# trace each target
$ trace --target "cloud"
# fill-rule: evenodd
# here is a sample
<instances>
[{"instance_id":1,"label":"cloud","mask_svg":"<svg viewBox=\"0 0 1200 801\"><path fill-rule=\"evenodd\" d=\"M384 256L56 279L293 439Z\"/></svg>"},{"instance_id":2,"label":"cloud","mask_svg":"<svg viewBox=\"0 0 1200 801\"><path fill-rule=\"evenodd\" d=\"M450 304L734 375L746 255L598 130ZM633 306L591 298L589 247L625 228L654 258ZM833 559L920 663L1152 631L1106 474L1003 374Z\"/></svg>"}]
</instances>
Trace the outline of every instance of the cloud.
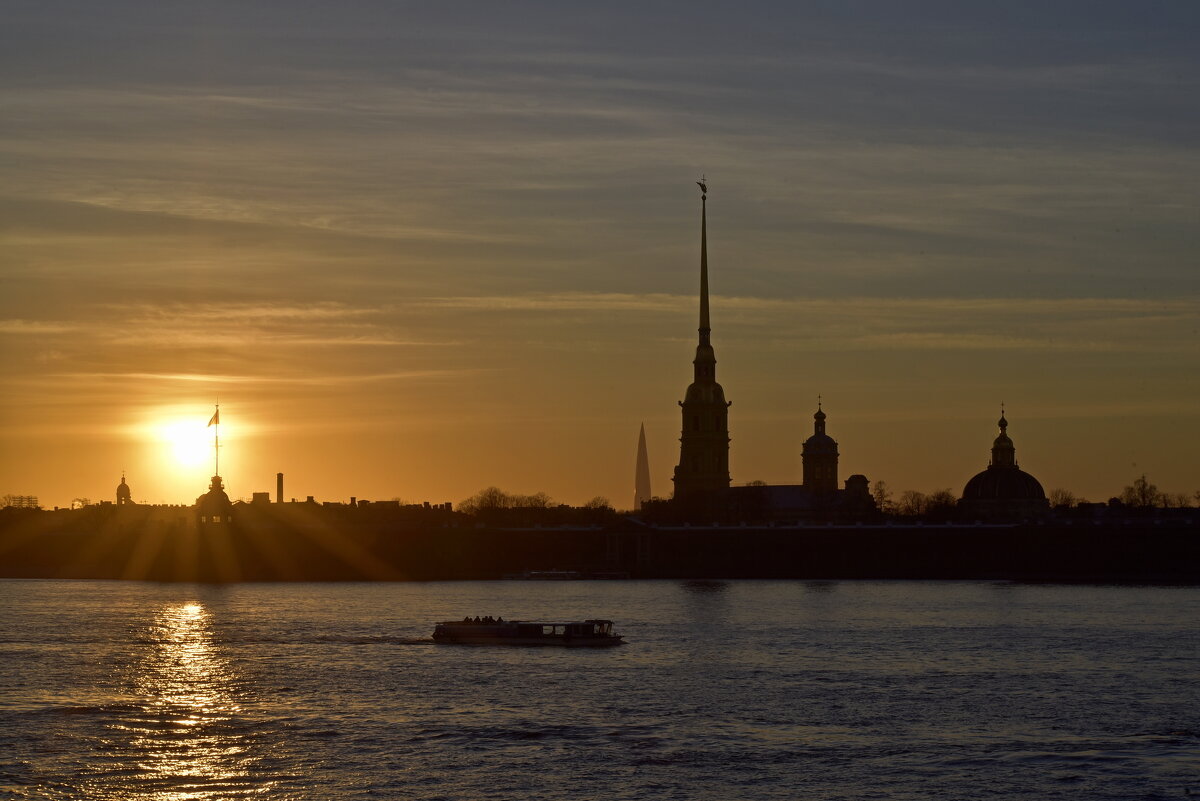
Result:
<instances>
[{"instance_id":1,"label":"cloud","mask_svg":"<svg viewBox=\"0 0 1200 801\"><path fill-rule=\"evenodd\" d=\"M372 374L335 374L276 376L247 374L243 375L225 375L182 373L144 373L134 372L120 373L82 372L46 375L50 379L60 378L71 380L129 381L178 382L191 382L209 384L304 386L333 386L347 384L363 384L416 379L436 379L455 378L479 371L475 370L417 370Z\"/></svg>"},{"instance_id":2,"label":"cloud","mask_svg":"<svg viewBox=\"0 0 1200 801\"><path fill-rule=\"evenodd\" d=\"M103 304L91 307L89 317L75 322L50 320L0 319L0 335L6 334L77 339L114 346L135 346L144 351L155 348L208 347L241 347L251 342L258 347L444 347L456 344L453 340L395 336L388 316L395 312L384 307L363 307L331 302L311 304L259 304L255 303L197 304Z\"/></svg>"},{"instance_id":3,"label":"cloud","mask_svg":"<svg viewBox=\"0 0 1200 801\"><path fill-rule=\"evenodd\" d=\"M0 335L31 335L40 336L77 333L81 328L76 324L65 322L57 322L15 319L0 320Z\"/></svg>"},{"instance_id":4,"label":"cloud","mask_svg":"<svg viewBox=\"0 0 1200 801\"><path fill-rule=\"evenodd\" d=\"M1096 352L1194 352L1200 344L1200 299L1189 297L1166 299L1094 298L893 298L856 297L832 299L713 296L711 303L717 340L722 346L755 349L891 351L955 350ZM562 329L561 312L601 316L621 314L625 321L608 329L611 348L625 348L631 338L665 337L673 341L688 341L686 318L696 313L696 297L687 295L602 293L548 293L525 296L474 296L420 300L435 307L521 316L522 328L548 323ZM574 340L559 338L566 348Z\"/></svg>"}]
</instances>

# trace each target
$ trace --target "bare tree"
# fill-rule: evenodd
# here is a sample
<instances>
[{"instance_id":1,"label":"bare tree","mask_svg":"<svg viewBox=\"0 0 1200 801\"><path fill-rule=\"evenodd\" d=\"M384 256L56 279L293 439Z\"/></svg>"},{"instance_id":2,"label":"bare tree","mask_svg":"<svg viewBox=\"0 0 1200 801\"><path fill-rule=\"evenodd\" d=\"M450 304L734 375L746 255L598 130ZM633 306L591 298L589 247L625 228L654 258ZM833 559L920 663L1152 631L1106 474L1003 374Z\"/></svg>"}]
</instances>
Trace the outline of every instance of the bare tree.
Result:
<instances>
[{"instance_id":1,"label":"bare tree","mask_svg":"<svg viewBox=\"0 0 1200 801\"><path fill-rule=\"evenodd\" d=\"M891 512L895 510L895 505L892 499L892 492L884 480L877 480L872 487L872 496L878 509L883 512Z\"/></svg>"},{"instance_id":2,"label":"bare tree","mask_svg":"<svg viewBox=\"0 0 1200 801\"><path fill-rule=\"evenodd\" d=\"M594 510L612 510L612 506L608 498L601 496L595 496L584 504L584 508Z\"/></svg>"},{"instance_id":3,"label":"bare tree","mask_svg":"<svg viewBox=\"0 0 1200 801\"><path fill-rule=\"evenodd\" d=\"M910 490L906 490L901 495L897 505L897 510L901 515L912 516L919 516L924 514L927 510L929 503L929 499L927 495L918 491Z\"/></svg>"},{"instance_id":4,"label":"bare tree","mask_svg":"<svg viewBox=\"0 0 1200 801\"><path fill-rule=\"evenodd\" d=\"M526 496L512 496L512 506L519 508L544 509L548 508L553 505L553 500L546 492L540 492Z\"/></svg>"},{"instance_id":5,"label":"bare tree","mask_svg":"<svg viewBox=\"0 0 1200 801\"><path fill-rule=\"evenodd\" d=\"M1068 490L1061 488L1055 488L1049 494L1048 499L1051 507L1066 507L1068 508L1076 506L1080 501L1078 497Z\"/></svg>"},{"instance_id":6,"label":"bare tree","mask_svg":"<svg viewBox=\"0 0 1200 801\"><path fill-rule=\"evenodd\" d=\"M1138 508L1148 508L1156 505L1159 501L1160 494L1157 486L1149 482L1144 473L1131 485L1124 487L1119 499L1127 506Z\"/></svg>"},{"instance_id":7,"label":"bare tree","mask_svg":"<svg viewBox=\"0 0 1200 801\"><path fill-rule=\"evenodd\" d=\"M944 488L935 491L927 496L927 502L926 513L944 513L948 511L952 511L956 506L957 502L957 497L953 491L948 488Z\"/></svg>"},{"instance_id":8,"label":"bare tree","mask_svg":"<svg viewBox=\"0 0 1200 801\"><path fill-rule=\"evenodd\" d=\"M475 514L482 511L489 511L508 508L512 506L512 497L493 485L482 490L458 504L459 511L469 514Z\"/></svg>"},{"instance_id":9,"label":"bare tree","mask_svg":"<svg viewBox=\"0 0 1200 801\"><path fill-rule=\"evenodd\" d=\"M1190 505L1190 497L1185 493L1162 493L1160 497L1161 502L1164 508L1188 508Z\"/></svg>"}]
</instances>

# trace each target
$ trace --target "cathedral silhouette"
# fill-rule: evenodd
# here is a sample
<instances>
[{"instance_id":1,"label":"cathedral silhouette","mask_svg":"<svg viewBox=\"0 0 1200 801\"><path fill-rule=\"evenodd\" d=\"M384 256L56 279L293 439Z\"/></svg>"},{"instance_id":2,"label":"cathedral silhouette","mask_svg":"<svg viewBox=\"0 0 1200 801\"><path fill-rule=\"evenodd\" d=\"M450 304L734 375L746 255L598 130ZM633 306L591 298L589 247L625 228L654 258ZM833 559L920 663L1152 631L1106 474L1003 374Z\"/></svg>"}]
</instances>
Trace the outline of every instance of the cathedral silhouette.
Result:
<instances>
[{"instance_id":1,"label":"cathedral silhouette","mask_svg":"<svg viewBox=\"0 0 1200 801\"><path fill-rule=\"evenodd\" d=\"M802 484L792 485L765 485L732 486L729 470L730 441L728 419L731 402L726 400L722 386L716 381L716 356L711 340L707 246L707 185L701 181L701 231L699 321L693 380L679 404L681 412L680 458L673 475L675 510L683 515L701 517L748 516L758 518L794 519L869 516L877 511L866 476L854 475L848 478L843 489L838 487L838 445L826 432L826 414L819 406L814 416L814 432L802 446Z\"/></svg>"},{"instance_id":2,"label":"cathedral silhouette","mask_svg":"<svg viewBox=\"0 0 1200 801\"><path fill-rule=\"evenodd\" d=\"M1051 508L1039 480L1017 467L1014 444L1007 434L1008 423L1003 412L998 423L1000 431L993 444L991 460L987 468L970 479L965 486L958 504L963 516L990 520L1003 519L1018 520L1045 517Z\"/></svg>"},{"instance_id":3,"label":"cathedral silhouette","mask_svg":"<svg viewBox=\"0 0 1200 801\"><path fill-rule=\"evenodd\" d=\"M670 503L674 516L693 519L792 520L864 520L880 514L866 477L854 473L839 487L837 442L826 431L827 416L820 402L814 416L814 433L803 442L801 451L802 483L733 485L729 471L730 440L728 415L731 404L717 380L710 315L707 240L707 184L699 181L701 193L700 287L698 341L693 362L694 377L679 405L681 409L680 456L673 475L674 495ZM1017 467L1013 444L1006 434L1007 422L1002 414L989 468L969 480L957 507L961 517L984 520L1038 518L1050 511L1044 491L1037 479ZM634 507L655 510L655 503L647 504L648 478L643 490L640 482ZM639 445L639 476L644 465L644 428Z\"/></svg>"}]
</instances>

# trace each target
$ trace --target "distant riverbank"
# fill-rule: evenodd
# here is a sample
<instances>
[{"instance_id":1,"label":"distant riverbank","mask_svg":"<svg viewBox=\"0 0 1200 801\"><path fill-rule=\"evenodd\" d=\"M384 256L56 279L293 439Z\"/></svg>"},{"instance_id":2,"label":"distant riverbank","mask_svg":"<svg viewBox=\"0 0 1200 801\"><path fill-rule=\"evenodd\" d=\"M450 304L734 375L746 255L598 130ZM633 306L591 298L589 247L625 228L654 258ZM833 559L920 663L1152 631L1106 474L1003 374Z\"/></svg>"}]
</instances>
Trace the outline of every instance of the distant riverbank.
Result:
<instances>
[{"instance_id":1,"label":"distant riverbank","mask_svg":"<svg viewBox=\"0 0 1200 801\"><path fill-rule=\"evenodd\" d=\"M649 526L621 516L594 526L507 528L379 517L348 521L315 513L268 515L245 512L220 525L197 526L189 517L110 507L95 514L29 512L0 519L0 578L144 579L158 581L196 581L491 580L526 571L568 570L643 578L700 579L979 579L1112 583L1200 584L1200 525L1186 521L973 525Z\"/></svg>"}]
</instances>

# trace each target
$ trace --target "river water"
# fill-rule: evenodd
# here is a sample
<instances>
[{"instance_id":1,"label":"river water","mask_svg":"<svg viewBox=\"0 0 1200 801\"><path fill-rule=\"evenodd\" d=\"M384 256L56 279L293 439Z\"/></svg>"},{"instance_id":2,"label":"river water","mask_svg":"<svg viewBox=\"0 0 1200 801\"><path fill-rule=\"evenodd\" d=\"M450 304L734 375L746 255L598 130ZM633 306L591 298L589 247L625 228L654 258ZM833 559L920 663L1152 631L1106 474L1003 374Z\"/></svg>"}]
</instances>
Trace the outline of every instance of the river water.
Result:
<instances>
[{"instance_id":1,"label":"river water","mask_svg":"<svg viewBox=\"0 0 1200 801\"><path fill-rule=\"evenodd\" d=\"M733 799L1182 799L1200 792L1200 589L933 582L503 582L196 586L84 581L0 581L0 798L35 799ZM513 619L610 617L629 642L616 650L435 646L428 639L434 621L479 614Z\"/></svg>"}]
</instances>

